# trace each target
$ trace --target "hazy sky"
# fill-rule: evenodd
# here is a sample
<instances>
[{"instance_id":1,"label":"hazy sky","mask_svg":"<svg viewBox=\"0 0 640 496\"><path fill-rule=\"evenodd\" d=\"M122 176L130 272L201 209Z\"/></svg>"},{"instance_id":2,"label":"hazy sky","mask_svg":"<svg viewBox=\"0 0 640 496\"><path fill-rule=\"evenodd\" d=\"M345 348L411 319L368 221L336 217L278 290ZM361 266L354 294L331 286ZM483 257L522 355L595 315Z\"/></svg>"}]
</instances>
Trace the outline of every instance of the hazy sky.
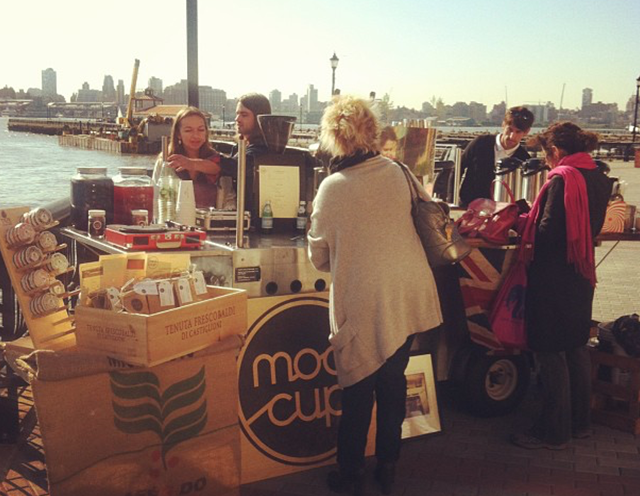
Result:
<instances>
[{"instance_id":1,"label":"hazy sky","mask_svg":"<svg viewBox=\"0 0 640 496\"><path fill-rule=\"evenodd\" d=\"M417 108L435 96L447 103L477 101L491 106L507 98L508 105L553 102L558 108L564 86L563 108L580 107L582 88L593 88L594 101L615 102L623 110L629 97L635 94L635 80L640 74L640 0L531 0L526 2L475 0L199 0L198 5L199 29L199 84L224 89L231 98L253 90L267 94L277 87L285 99L290 93L304 94L308 84L315 84L320 101L330 99L331 73L329 59L335 51L340 60L336 73L336 86L344 93L390 95L394 104ZM141 59L137 88L144 89L150 76L160 77L166 87L186 78L186 0L113 0L101 2L70 0L3 0L0 6L0 87L7 85L16 89L41 88L41 70L51 67L57 72L58 92L68 99L86 80L93 89L101 89L104 75L112 75L115 81L123 79L128 93L134 59Z\"/></svg>"}]
</instances>

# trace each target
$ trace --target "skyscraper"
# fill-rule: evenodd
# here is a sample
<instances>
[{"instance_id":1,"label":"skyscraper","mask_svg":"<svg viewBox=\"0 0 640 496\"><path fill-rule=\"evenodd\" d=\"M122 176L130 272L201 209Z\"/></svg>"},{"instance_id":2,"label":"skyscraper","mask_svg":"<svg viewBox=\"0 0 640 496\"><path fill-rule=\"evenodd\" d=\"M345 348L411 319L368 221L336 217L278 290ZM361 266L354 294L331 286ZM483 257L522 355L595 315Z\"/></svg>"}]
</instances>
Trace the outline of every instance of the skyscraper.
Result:
<instances>
[{"instance_id":1,"label":"skyscraper","mask_svg":"<svg viewBox=\"0 0 640 496\"><path fill-rule=\"evenodd\" d=\"M111 75L105 75L103 82L102 91L102 102L116 102L116 91L114 85L114 81Z\"/></svg>"},{"instance_id":2,"label":"skyscraper","mask_svg":"<svg viewBox=\"0 0 640 496\"><path fill-rule=\"evenodd\" d=\"M275 112L280 111L281 107L282 99L282 95L280 91L276 89L273 89L269 94L269 100L271 105L272 111L273 112Z\"/></svg>"},{"instance_id":3,"label":"skyscraper","mask_svg":"<svg viewBox=\"0 0 640 496\"><path fill-rule=\"evenodd\" d=\"M42 90L44 95L56 96L57 92L57 75L55 71L51 68L46 69L41 71L42 77Z\"/></svg>"},{"instance_id":4,"label":"skyscraper","mask_svg":"<svg viewBox=\"0 0 640 496\"><path fill-rule=\"evenodd\" d=\"M582 109L592 104L593 96L593 90L590 88L584 88L582 92Z\"/></svg>"},{"instance_id":5,"label":"skyscraper","mask_svg":"<svg viewBox=\"0 0 640 496\"><path fill-rule=\"evenodd\" d=\"M124 81L121 79L119 79L118 82L116 96L116 103L119 105L123 105L125 102L125 94Z\"/></svg>"},{"instance_id":6,"label":"skyscraper","mask_svg":"<svg viewBox=\"0 0 640 496\"><path fill-rule=\"evenodd\" d=\"M314 84L309 84L307 89L306 110L309 112L313 112L318 110L318 90L314 88Z\"/></svg>"},{"instance_id":7,"label":"skyscraper","mask_svg":"<svg viewBox=\"0 0 640 496\"><path fill-rule=\"evenodd\" d=\"M148 83L148 87L153 90L153 94L158 97L162 97L163 95L163 83L162 79L153 76L149 78Z\"/></svg>"}]
</instances>

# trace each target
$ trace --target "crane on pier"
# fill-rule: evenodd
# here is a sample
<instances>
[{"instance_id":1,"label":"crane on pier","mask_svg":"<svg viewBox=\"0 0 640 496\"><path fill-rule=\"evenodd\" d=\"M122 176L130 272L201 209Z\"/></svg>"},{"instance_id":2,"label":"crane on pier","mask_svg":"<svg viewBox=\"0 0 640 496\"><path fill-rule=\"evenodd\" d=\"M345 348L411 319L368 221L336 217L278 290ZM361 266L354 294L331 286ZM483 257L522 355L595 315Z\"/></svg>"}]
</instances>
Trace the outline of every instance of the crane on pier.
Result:
<instances>
[{"instance_id":1,"label":"crane on pier","mask_svg":"<svg viewBox=\"0 0 640 496\"><path fill-rule=\"evenodd\" d=\"M564 93L566 84L567 83L563 83L563 85L560 100L559 108L560 110L562 109Z\"/></svg>"},{"instance_id":2,"label":"crane on pier","mask_svg":"<svg viewBox=\"0 0 640 496\"><path fill-rule=\"evenodd\" d=\"M132 122L134 102L135 100L135 90L137 82L138 71L140 63L139 59L135 59L128 102L126 116L122 118L120 123L125 127L130 129L134 127Z\"/></svg>"}]
</instances>

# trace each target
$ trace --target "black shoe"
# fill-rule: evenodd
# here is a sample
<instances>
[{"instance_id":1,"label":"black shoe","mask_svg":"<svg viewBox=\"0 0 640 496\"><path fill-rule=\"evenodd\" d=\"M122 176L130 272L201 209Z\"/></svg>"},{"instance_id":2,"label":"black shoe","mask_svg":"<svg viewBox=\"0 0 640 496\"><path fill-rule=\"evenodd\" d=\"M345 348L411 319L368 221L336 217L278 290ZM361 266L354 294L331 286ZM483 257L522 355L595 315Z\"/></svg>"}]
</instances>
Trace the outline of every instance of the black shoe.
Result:
<instances>
[{"instance_id":1,"label":"black shoe","mask_svg":"<svg viewBox=\"0 0 640 496\"><path fill-rule=\"evenodd\" d=\"M332 471L328 473L326 481L329 488L332 492L343 493L350 491L355 496L365 496L365 474L364 470L360 470L355 474L351 475L347 475L337 471Z\"/></svg>"},{"instance_id":2,"label":"black shoe","mask_svg":"<svg viewBox=\"0 0 640 496\"><path fill-rule=\"evenodd\" d=\"M383 494L388 495L392 493L394 482L395 484L395 463L391 462L387 462L385 463L378 463L373 475L380 485Z\"/></svg>"}]
</instances>

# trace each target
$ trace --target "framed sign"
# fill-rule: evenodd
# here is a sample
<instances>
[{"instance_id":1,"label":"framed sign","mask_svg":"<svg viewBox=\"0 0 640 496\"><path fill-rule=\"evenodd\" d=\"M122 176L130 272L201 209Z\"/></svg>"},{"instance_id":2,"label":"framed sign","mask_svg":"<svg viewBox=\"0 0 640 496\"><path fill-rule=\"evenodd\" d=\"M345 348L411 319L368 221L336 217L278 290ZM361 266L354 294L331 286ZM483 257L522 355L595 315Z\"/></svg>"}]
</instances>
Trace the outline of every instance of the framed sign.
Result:
<instances>
[{"instance_id":1,"label":"framed sign","mask_svg":"<svg viewBox=\"0 0 640 496\"><path fill-rule=\"evenodd\" d=\"M405 374L407 381L406 415L402 427L402 438L407 439L434 433L441 431L441 425L437 400L432 359L430 354L411 356Z\"/></svg>"}]
</instances>

